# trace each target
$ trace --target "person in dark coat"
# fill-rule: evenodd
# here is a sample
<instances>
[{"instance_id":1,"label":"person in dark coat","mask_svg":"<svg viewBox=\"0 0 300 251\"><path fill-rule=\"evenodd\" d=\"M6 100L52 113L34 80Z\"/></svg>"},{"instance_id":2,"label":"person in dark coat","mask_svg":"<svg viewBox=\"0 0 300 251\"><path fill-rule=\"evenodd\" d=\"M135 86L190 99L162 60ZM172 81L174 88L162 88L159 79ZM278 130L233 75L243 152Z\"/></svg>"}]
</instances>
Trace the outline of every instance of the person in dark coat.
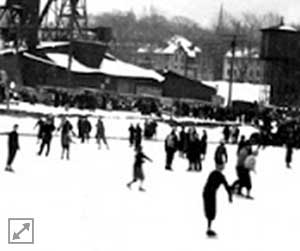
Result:
<instances>
[{"instance_id":1,"label":"person in dark coat","mask_svg":"<svg viewBox=\"0 0 300 251\"><path fill-rule=\"evenodd\" d=\"M140 181L139 191L144 191L146 190L142 187L143 182L145 178L142 166L145 160L152 162L152 160L144 154L142 150L142 146L140 146L136 148L136 150L135 159L133 167L133 180L127 184L127 186L130 190L132 185L132 184L138 181Z\"/></svg>"},{"instance_id":2,"label":"person in dark coat","mask_svg":"<svg viewBox=\"0 0 300 251\"><path fill-rule=\"evenodd\" d=\"M41 155L45 146L47 147L46 154L46 156L48 156L50 151L51 142L52 138L52 134L55 129L55 127L52 119L48 117L42 128L42 142L40 146L40 151L39 149L38 155Z\"/></svg>"},{"instance_id":3,"label":"person in dark coat","mask_svg":"<svg viewBox=\"0 0 300 251\"><path fill-rule=\"evenodd\" d=\"M73 142L71 136L71 134L75 135L75 133L73 131L73 127L71 123L64 117L62 117L62 121L60 126L59 126L57 130L61 130L61 140L62 150L61 159L64 159L64 155L66 154L66 157L69 161L70 157L70 143Z\"/></svg>"},{"instance_id":4,"label":"person in dark coat","mask_svg":"<svg viewBox=\"0 0 300 251\"><path fill-rule=\"evenodd\" d=\"M226 151L225 145L223 140L221 140L219 145L216 149L214 157L215 163L217 168L220 169L221 167L225 168L224 167L228 160L227 149Z\"/></svg>"},{"instance_id":5,"label":"person in dark coat","mask_svg":"<svg viewBox=\"0 0 300 251\"><path fill-rule=\"evenodd\" d=\"M81 143L84 143L84 139L83 126L83 120L84 120L82 116L81 115L78 119L77 124L78 134L78 138L81 139Z\"/></svg>"},{"instance_id":6,"label":"person in dark coat","mask_svg":"<svg viewBox=\"0 0 300 251\"><path fill-rule=\"evenodd\" d=\"M238 142L239 134L240 134L240 130L238 126L236 126L233 128L232 135L232 143L235 144Z\"/></svg>"},{"instance_id":7,"label":"person in dark coat","mask_svg":"<svg viewBox=\"0 0 300 251\"><path fill-rule=\"evenodd\" d=\"M291 165L290 165L292 161L293 149L293 134L291 133L290 132L286 141L286 158L285 156L286 166L287 168L291 168Z\"/></svg>"},{"instance_id":8,"label":"person in dark coat","mask_svg":"<svg viewBox=\"0 0 300 251\"><path fill-rule=\"evenodd\" d=\"M134 144L135 142L135 129L133 125L134 124L130 124L130 126L128 130L129 132L129 144L131 148Z\"/></svg>"},{"instance_id":9,"label":"person in dark coat","mask_svg":"<svg viewBox=\"0 0 300 251\"><path fill-rule=\"evenodd\" d=\"M139 124L137 124L135 130L135 147L136 149L141 146L142 138L142 130Z\"/></svg>"},{"instance_id":10,"label":"person in dark coat","mask_svg":"<svg viewBox=\"0 0 300 251\"><path fill-rule=\"evenodd\" d=\"M224 166L219 165L215 170L211 172L209 176L203 191L204 208L204 212L208 222L208 226L206 234L210 237L212 237L216 236L216 232L211 229L211 225L216 216L216 194L218 189L222 184L225 187L229 197L229 201L232 202L232 197L231 190L227 182L225 177L222 173Z\"/></svg>"},{"instance_id":11,"label":"person in dark coat","mask_svg":"<svg viewBox=\"0 0 300 251\"><path fill-rule=\"evenodd\" d=\"M98 146L98 149L101 149L101 139L105 145L108 150L109 148L106 137L105 133L105 129L104 124L101 117L99 117L96 125L96 138Z\"/></svg>"},{"instance_id":12,"label":"person in dark coat","mask_svg":"<svg viewBox=\"0 0 300 251\"><path fill-rule=\"evenodd\" d=\"M182 126L180 131L179 134L178 145L178 149L180 157L184 157L185 149L187 133L185 132L185 128L186 127Z\"/></svg>"},{"instance_id":13,"label":"person in dark coat","mask_svg":"<svg viewBox=\"0 0 300 251\"><path fill-rule=\"evenodd\" d=\"M223 130L224 139L225 143L229 143L230 133L230 127L227 125L226 124Z\"/></svg>"},{"instance_id":14,"label":"person in dark coat","mask_svg":"<svg viewBox=\"0 0 300 251\"><path fill-rule=\"evenodd\" d=\"M91 124L87 117L86 116L83 120L82 125L82 131L83 135L82 142L83 144L86 140L88 142L90 137L90 133L92 128Z\"/></svg>"},{"instance_id":15,"label":"person in dark coat","mask_svg":"<svg viewBox=\"0 0 300 251\"><path fill-rule=\"evenodd\" d=\"M43 118L41 117L40 117L34 127L35 128L33 129L38 128L37 139L37 144L39 144L39 143L42 139L42 130L44 123L45 123Z\"/></svg>"},{"instance_id":16,"label":"person in dark coat","mask_svg":"<svg viewBox=\"0 0 300 251\"><path fill-rule=\"evenodd\" d=\"M170 134L166 137L165 142L166 160L166 164L165 169L171 171L172 171L172 164L174 157L175 152L177 151L178 145L178 140L177 136L175 132L175 129L173 129Z\"/></svg>"},{"instance_id":17,"label":"person in dark coat","mask_svg":"<svg viewBox=\"0 0 300 251\"><path fill-rule=\"evenodd\" d=\"M238 154L242 148L246 146L247 144L246 140L244 135L242 135L238 144L237 153Z\"/></svg>"},{"instance_id":18,"label":"person in dark coat","mask_svg":"<svg viewBox=\"0 0 300 251\"><path fill-rule=\"evenodd\" d=\"M206 155L207 149L207 140L208 138L206 130L203 130L202 136L200 142L201 140L201 150L202 160L204 160Z\"/></svg>"},{"instance_id":19,"label":"person in dark coat","mask_svg":"<svg viewBox=\"0 0 300 251\"><path fill-rule=\"evenodd\" d=\"M187 149L187 158L189 161L189 167L187 171L201 171L202 168L201 163L201 142L200 142L198 134L195 132L193 132L193 133L189 135L189 141Z\"/></svg>"},{"instance_id":20,"label":"person in dark coat","mask_svg":"<svg viewBox=\"0 0 300 251\"><path fill-rule=\"evenodd\" d=\"M16 123L13 127L13 129L8 135L8 155L7 164L5 170L5 171L14 172L14 171L11 166L15 158L17 151L20 149L19 144L19 139L17 129L18 131L18 126Z\"/></svg>"}]
</instances>

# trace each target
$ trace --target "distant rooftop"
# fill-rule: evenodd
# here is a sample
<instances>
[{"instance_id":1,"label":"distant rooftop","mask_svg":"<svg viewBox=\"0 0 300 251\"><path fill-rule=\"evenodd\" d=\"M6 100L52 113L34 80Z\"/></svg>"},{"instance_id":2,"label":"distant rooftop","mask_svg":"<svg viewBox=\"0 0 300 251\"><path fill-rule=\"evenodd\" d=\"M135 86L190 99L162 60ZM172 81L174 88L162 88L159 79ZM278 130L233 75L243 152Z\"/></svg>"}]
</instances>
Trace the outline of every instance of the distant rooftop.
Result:
<instances>
[{"instance_id":1,"label":"distant rooftop","mask_svg":"<svg viewBox=\"0 0 300 251\"><path fill-rule=\"evenodd\" d=\"M295 32L299 32L295 27L288 25L285 24L283 18L282 18L279 25L273 26L266 28L261 29L264 30L272 30L277 31L275 30L282 31Z\"/></svg>"},{"instance_id":2,"label":"distant rooftop","mask_svg":"<svg viewBox=\"0 0 300 251\"><path fill-rule=\"evenodd\" d=\"M152 52L156 54L174 54L177 49L181 48L186 52L189 57L195 58L197 55L197 53L201 53L201 49L197 46L195 46L192 42L185 38L179 35L174 35L174 36L170 38L167 42L167 46L165 47L154 48L152 47L148 44L146 46L142 47L137 50L138 53L145 53Z\"/></svg>"},{"instance_id":3,"label":"distant rooftop","mask_svg":"<svg viewBox=\"0 0 300 251\"><path fill-rule=\"evenodd\" d=\"M256 48L254 48L250 50L247 48L240 48L235 51L235 57L238 58L259 58L259 50ZM232 57L232 53L231 51L227 51L227 53L225 55L226 58L230 58Z\"/></svg>"}]
</instances>

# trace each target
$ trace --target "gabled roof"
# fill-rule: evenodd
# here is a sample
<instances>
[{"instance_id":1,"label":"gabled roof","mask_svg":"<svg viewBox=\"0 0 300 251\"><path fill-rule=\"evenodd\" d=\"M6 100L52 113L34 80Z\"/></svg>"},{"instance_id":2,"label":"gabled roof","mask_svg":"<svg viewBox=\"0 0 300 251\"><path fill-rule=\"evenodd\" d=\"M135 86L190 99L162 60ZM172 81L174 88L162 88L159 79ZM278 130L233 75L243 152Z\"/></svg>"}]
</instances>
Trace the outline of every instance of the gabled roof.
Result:
<instances>
[{"instance_id":1,"label":"gabled roof","mask_svg":"<svg viewBox=\"0 0 300 251\"><path fill-rule=\"evenodd\" d=\"M118 77L135 78L139 78L152 79L161 82L164 80L164 77L153 70L149 70L121 61L109 54L105 54L105 56L100 65L99 68L95 68L89 67L81 63L74 58L72 58L71 71L77 73L91 74L96 73L101 74ZM47 59L24 51L23 55L28 58L47 64L67 69L69 62L69 55L62 53L46 53Z\"/></svg>"}]
</instances>

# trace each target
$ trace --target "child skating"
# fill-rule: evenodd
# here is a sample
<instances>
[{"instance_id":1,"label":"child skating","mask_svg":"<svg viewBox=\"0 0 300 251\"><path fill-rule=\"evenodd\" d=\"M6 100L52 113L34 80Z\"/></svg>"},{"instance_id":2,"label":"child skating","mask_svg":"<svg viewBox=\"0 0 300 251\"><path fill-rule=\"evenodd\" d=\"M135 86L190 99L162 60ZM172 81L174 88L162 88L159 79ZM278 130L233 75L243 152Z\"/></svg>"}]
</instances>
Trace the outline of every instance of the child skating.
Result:
<instances>
[{"instance_id":1,"label":"child skating","mask_svg":"<svg viewBox=\"0 0 300 251\"><path fill-rule=\"evenodd\" d=\"M130 190L132 184L138 181L140 181L139 191L144 191L146 190L142 187L144 179L145 179L144 173L142 167L143 164L145 160L152 162L152 160L144 154L142 150L142 146L138 146L140 147L137 147L135 151L136 151L134 164L133 169L133 180L127 184L127 186Z\"/></svg>"}]
</instances>

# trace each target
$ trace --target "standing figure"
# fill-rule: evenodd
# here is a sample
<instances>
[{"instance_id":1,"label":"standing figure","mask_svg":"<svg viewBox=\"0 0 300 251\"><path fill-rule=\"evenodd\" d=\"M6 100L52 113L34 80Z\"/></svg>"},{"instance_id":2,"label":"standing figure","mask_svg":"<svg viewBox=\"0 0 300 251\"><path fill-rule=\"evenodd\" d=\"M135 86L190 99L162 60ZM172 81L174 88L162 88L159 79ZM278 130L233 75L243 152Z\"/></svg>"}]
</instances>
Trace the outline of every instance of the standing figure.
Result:
<instances>
[{"instance_id":1,"label":"standing figure","mask_svg":"<svg viewBox=\"0 0 300 251\"><path fill-rule=\"evenodd\" d=\"M217 169L224 168L224 167L228 160L227 149L226 151L225 145L223 140L221 140L219 145L216 149L214 157L215 162Z\"/></svg>"},{"instance_id":2,"label":"standing figure","mask_svg":"<svg viewBox=\"0 0 300 251\"><path fill-rule=\"evenodd\" d=\"M182 126L180 131L179 134L178 145L179 155L180 157L184 157L184 155L186 148L186 144L187 138L186 140L187 135L185 131L185 127L183 126Z\"/></svg>"},{"instance_id":3,"label":"standing figure","mask_svg":"<svg viewBox=\"0 0 300 251\"><path fill-rule=\"evenodd\" d=\"M240 130L238 126L236 126L233 128L232 135L232 143L235 144L238 142L239 134L240 134Z\"/></svg>"},{"instance_id":4,"label":"standing figure","mask_svg":"<svg viewBox=\"0 0 300 251\"><path fill-rule=\"evenodd\" d=\"M247 145L247 143L244 135L242 135L238 144L237 153L238 155L240 151L240 150Z\"/></svg>"},{"instance_id":5,"label":"standing figure","mask_svg":"<svg viewBox=\"0 0 300 251\"><path fill-rule=\"evenodd\" d=\"M106 146L108 150L109 148L106 138L105 132L105 128L101 117L99 117L96 125L96 140L98 145L98 149L101 149L101 139Z\"/></svg>"},{"instance_id":6,"label":"standing figure","mask_svg":"<svg viewBox=\"0 0 300 251\"><path fill-rule=\"evenodd\" d=\"M285 156L286 166L287 168L291 168L291 167L290 163L292 162L293 148L293 135L294 134L290 133L286 141L286 158Z\"/></svg>"},{"instance_id":7,"label":"standing figure","mask_svg":"<svg viewBox=\"0 0 300 251\"><path fill-rule=\"evenodd\" d=\"M70 157L70 144L72 141L71 134L75 135L75 133L73 131L73 127L71 123L64 117L62 117L62 121L60 126L59 126L57 130L61 130L61 140L62 150L61 159L64 159L64 155L66 154L66 157L69 161Z\"/></svg>"},{"instance_id":8,"label":"standing figure","mask_svg":"<svg viewBox=\"0 0 300 251\"><path fill-rule=\"evenodd\" d=\"M82 131L83 135L82 142L83 144L86 140L88 142L90 137L90 133L92 128L91 124L87 117L86 116L83 120L82 125Z\"/></svg>"},{"instance_id":9,"label":"standing figure","mask_svg":"<svg viewBox=\"0 0 300 251\"><path fill-rule=\"evenodd\" d=\"M14 172L14 171L11 166L11 165L13 162L17 152L20 149L19 144L18 134L17 129L18 131L18 126L16 123L13 127L13 129L8 135L8 155L7 164L5 170L5 171Z\"/></svg>"},{"instance_id":10,"label":"standing figure","mask_svg":"<svg viewBox=\"0 0 300 251\"><path fill-rule=\"evenodd\" d=\"M202 168L201 163L201 143L199 139L199 137L196 131L192 131L194 132L189 134L189 138L187 150L187 158L189 161L189 167L187 171L201 171Z\"/></svg>"},{"instance_id":11,"label":"standing figure","mask_svg":"<svg viewBox=\"0 0 300 251\"><path fill-rule=\"evenodd\" d=\"M42 128L44 124L44 121L42 117L40 117L34 127L35 128L33 129L38 128L37 139L37 144L39 144L40 140L41 142L42 136Z\"/></svg>"},{"instance_id":12,"label":"standing figure","mask_svg":"<svg viewBox=\"0 0 300 251\"><path fill-rule=\"evenodd\" d=\"M39 149L38 155L41 155L45 146L47 147L46 154L47 157L49 154L52 137L52 134L55 129L54 123L52 119L49 117L44 124L42 128L42 142L40 146L40 151Z\"/></svg>"},{"instance_id":13,"label":"standing figure","mask_svg":"<svg viewBox=\"0 0 300 251\"><path fill-rule=\"evenodd\" d=\"M207 149L207 140L208 138L206 130L203 130L203 133L201 139L201 150L202 160L204 160L206 155Z\"/></svg>"},{"instance_id":14,"label":"standing figure","mask_svg":"<svg viewBox=\"0 0 300 251\"><path fill-rule=\"evenodd\" d=\"M134 144L135 142L135 129L133 125L134 124L130 124L130 126L128 130L129 132L129 144L131 148Z\"/></svg>"},{"instance_id":15,"label":"standing figure","mask_svg":"<svg viewBox=\"0 0 300 251\"><path fill-rule=\"evenodd\" d=\"M230 129L229 125L225 125L224 129L223 130L224 139L225 143L229 143L230 133Z\"/></svg>"},{"instance_id":16,"label":"standing figure","mask_svg":"<svg viewBox=\"0 0 300 251\"><path fill-rule=\"evenodd\" d=\"M250 194L252 187L250 172L255 167L251 168L249 162L253 161L252 151L252 149L249 141L247 141L245 146L239 151L237 161L236 170L238 178L231 186L233 192L237 190L237 194L241 196L243 196L242 190L244 186L247 190L247 193L246 198L251 199L253 199ZM250 158L249 159L250 154L252 157Z\"/></svg>"},{"instance_id":17,"label":"standing figure","mask_svg":"<svg viewBox=\"0 0 300 251\"><path fill-rule=\"evenodd\" d=\"M172 171L172 164L175 152L177 151L178 144L178 140L175 131L175 129L172 129L171 133L166 137L165 142L166 160L166 164L165 169L171 171Z\"/></svg>"},{"instance_id":18,"label":"standing figure","mask_svg":"<svg viewBox=\"0 0 300 251\"><path fill-rule=\"evenodd\" d=\"M137 148L141 146L142 138L142 130L139 124L137 124L135 130L135 148Z\"/></svg>"},{"instance_id":19,"label":"standing figure","mask_svg":"<svg viewBox=\"0 0 300 251\"><path fill-rule=\"evenodd\" d=\"M144 173L142 167L144 160L148 160L148 161L152 162L152 160L144 154L142 150L142 146L140 146L135 149L136 150L135 159L133 167L133 180L127 184L127 186L130 190L132 184L138 181L140 181L139 191L144 191L146 190L142 187L144 179L145 179Z\"/></svg>"},{"instance_id":20,"label":"standing figure","mask_svg":"<svg viewBox=\"0 0 300 251\"><path fill-rule=\"evenodd\" d=\"M80 116L79 115L77 124L78 134L78 138L81 139L81 143L85 142L84 141L83 125L83 118L84 117Z\"/></svg>"},{"instance_id":21,"label":"standing figure","mask_svg":"<svg viewBox=\"0 0 300 251\"><path fill-rule=\"evenodd\" d=\"M203 191L204 209L205 215L207 219L208 223L207 233L206 231L207 236L212 237L216 236L216 232L211 229L211 225L216 216L216 193L219 187L223 184L225 187L229 197L229 201L232 202L232 199L231 190L227 182L225 177L222 173L224 166L218 166L215 170L211 172L209 176Z\"/></svg>"}]
</instances>

